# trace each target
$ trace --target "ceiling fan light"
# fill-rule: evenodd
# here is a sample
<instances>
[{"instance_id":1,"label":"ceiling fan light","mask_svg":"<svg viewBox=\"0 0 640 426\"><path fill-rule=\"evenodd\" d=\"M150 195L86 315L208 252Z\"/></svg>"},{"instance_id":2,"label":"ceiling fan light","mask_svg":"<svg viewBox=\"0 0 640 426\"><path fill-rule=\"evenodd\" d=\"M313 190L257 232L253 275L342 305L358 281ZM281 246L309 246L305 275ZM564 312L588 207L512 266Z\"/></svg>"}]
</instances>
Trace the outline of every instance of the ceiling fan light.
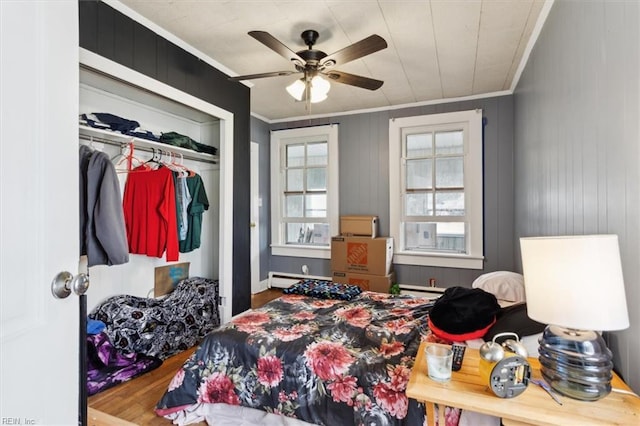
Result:
<instances>
[{"instance_id":1,"label":"ceiling fan light","mask_svg":"<svg viewBox=\"0 0 640 426\"><path fill-rule=\"evenodd\" d=\"M311 87L312 92L323 93L326 95L329 91L331 87L329 81L325 79L318 75L317 75L312 78L311 83L312 89Z\"/></svg>"},{"instance_id":2,"label":"ceiling fan light","mask_svg":"<svg viewBox=\"0 0 640 426\"><path fill-rule=\"evenodd\" d=\"M298 79L293 82L293 83L286 87L287 92L294 98L300 102L303 98L305 90L305 84L302 79Z\"/></svg>"},{"instance_id":3,"label":"ceiling fan light","mask_svg":"<svg viewBox=\"0 0 640 426\"><path fill-rule=\"evenodd\" d=\"M327 99L327 94L331 87L329 82L318 75L316 75L311 79L310 84L310 103L316 103L321 102Z\"/></svg>"},{"instance_id":4,"label":"ceiling fan light","mask_svg":"<svg viewBox=\"0 0 640 426\"><path fill-rule=\"evenodd\" d=\"M310 102L313 103L318 103L323 101L327 99L327 94L325 93L314 93L313 89L312 89L310 98Z\"/></svg>"}]
</instances>

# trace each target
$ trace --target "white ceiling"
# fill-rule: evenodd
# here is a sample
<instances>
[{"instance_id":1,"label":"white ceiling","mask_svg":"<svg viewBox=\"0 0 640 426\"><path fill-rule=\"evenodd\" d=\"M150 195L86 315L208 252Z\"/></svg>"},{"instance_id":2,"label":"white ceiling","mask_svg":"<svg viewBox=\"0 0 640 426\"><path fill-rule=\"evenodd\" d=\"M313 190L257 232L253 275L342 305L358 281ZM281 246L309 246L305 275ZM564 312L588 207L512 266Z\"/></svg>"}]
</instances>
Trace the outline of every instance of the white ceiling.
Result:
<instances>
[{"instance_id":1,"label":"white ceiling","mask_svg":"<svg viewBox=\"0 0 640 426\"><path fill-rule=\"evenodd\" d=\"M306 48L299 35L303 30L314 29L321 34L314 48L330 54L372 34L378 34L386 40L388 48L335 68L342 71L385 81L376 92L333 82L327 101L311 105L311 111L306 110L305 103L293 101L284 88L300 75L293 75L251 80L251 112L269 121L295 117L407 105L512 91L529 52L532 35L536 37L550 5L549 0L303 0L292 1L248 0L227 1L217 0L121 0L118 9L142 16L143 24L160 27L221 65L220 69L233 76L294 69L290 62L247 34L251 30L265 30L295 52Z\"/></svg>"}]
</instances>

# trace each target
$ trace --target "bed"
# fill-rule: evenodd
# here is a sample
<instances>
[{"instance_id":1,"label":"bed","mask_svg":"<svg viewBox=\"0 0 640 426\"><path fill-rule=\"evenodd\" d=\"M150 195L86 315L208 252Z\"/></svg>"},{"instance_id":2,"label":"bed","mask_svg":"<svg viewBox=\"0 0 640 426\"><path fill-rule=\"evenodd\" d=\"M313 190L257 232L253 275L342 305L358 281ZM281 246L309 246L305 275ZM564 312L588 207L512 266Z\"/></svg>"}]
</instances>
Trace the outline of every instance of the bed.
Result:
<instances>
[{"instance_id":1,"label":"bed","mask_svg":"<svg viewBox=\"0 0 640 426\"><path fill-rule=\"evenodd\" d=\"M420 341L428 337L427 316L433 304L433 299L390 295L365 291L349 300L338 300L299 295L284 295L259 309L249 311L209 334L173 379L157 407L157 414L171 418L179 424L206 420L206 414L209 405L220 403L257 409L320 425L373 424L380 425L423 424L425 411L422 405L406 397L405 390Z\"/></svg>"},{"instance_id":2,"label":"bed","mask_svg":"<svg viewBox=\"0 0 640 426\"><path fill-rule=\"evenodd\" d=\"M387 294L355 290L339 284L329 289L325 283L299 283L303 294L289 294L270 302L261 308L249 311L210 333L174 377L156 408L156 413L170 419L176 424L187 424L202 421L212 424L335 425L423 425L425 420L424 406L406 396L405 391L420 343L424 340L446 343L430 330L428 317L437 299L410 295L391 296ZM499 419L492 418L490 422L473 418L470 423L459 410L446 408L447 426L469 424L499 424Z\"/></svg>"}]
</instances>

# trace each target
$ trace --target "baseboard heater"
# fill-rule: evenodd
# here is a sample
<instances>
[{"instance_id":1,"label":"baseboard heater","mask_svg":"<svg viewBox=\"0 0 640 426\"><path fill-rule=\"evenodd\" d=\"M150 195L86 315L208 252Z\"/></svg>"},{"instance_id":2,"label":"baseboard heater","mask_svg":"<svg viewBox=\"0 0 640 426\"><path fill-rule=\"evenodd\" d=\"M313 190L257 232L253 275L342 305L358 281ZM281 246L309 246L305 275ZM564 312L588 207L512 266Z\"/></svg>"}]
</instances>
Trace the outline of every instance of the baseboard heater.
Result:
<instances>
[{"instance_id":1,"label":"baseboard heater","mask_svg":"<svg viewBox=\"0 0 640 426\"><path fill-rule=\"evenodd\" d=\"M404 284L400 284L399 286L402 294L408 294L421 297L438 297L442 295L447 288L421 286Z\"/></svg>"},{"instance_id":2,"label":"baseboard heater","mask_svg":"<svg viewBox=\"0 0 640 426\"><path fill-rule=\"evenodd\" d=\"M317 276L301 274L290 273L280 272L269 272L268 277L268 288L287 288L294 284L303 279L331 280L330 277Z\"/></svg>"}]
</instances>

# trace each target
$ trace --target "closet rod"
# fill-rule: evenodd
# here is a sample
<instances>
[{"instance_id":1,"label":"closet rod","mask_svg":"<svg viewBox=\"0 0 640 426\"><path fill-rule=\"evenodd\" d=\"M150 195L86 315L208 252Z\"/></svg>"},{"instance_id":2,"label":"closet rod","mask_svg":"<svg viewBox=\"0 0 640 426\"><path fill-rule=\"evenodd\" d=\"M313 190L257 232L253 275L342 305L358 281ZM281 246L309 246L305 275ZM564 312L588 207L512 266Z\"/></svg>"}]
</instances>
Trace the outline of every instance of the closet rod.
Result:
<instances>
[{"instance_id":1,"label":"closet rod","mask_svg":"<svg viewBox=\"0 0 640 426\"><path fill-rule=\"evenodd\" d=\"M92 136L80 134L79 138L90 142L92 141L120 147L126 147L129 143L124 141L118 142L110 139L97 136ZM217 161L193 156L187 153L178 153L178 155L187 160L197 161L212 164L217 164ZM153 148L145 146L136 145L134 150L146 151L144 152L154 153ZM157 148L155 148L163 151L167 151L176 154L176 152L170 149L171 145L166 145L166 148L164 145Z\"/></svg>"}]
</instances>

